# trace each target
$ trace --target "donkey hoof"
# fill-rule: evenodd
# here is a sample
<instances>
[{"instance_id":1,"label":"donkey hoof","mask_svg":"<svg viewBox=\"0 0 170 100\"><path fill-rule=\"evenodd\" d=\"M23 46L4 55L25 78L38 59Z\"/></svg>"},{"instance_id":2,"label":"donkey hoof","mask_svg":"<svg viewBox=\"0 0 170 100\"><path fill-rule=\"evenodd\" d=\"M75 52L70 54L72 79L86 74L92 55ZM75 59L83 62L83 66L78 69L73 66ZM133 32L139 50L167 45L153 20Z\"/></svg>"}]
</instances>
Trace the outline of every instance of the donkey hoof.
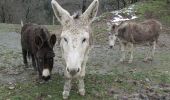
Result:
<instances>
[{"instance_id":1,"label":"donkey hoof","mask_svg":"<svg viewBox=\"0 0 170 100\"><path fill-rule=\"evenodd\" d=\"M81 96L85 96L85 89L81 89L80 88L79 93Z\"/></svg>"},{"instance_id":2,"label":"donkey hoof","mask_svg":"<svg viewBox=\"0 0 170 100\"><path fill-rule=\"evenodd\" d=\"M63 99L65 99L63 100L68 99L69 93L68 91L63 91Z\"/></svg>"},{"instance_id":3,"label":"donkey hoof","mask_svg":"<svg viewBox=\"0 0 170 100\"><path fill-rule=\"evenodd\" d=\"M121 64L123 61L124 63L124 59L120 59Z\"/></svg>"},{"instance_id":4,"label":"donkey hoof","mask_svg":"<svg viewBox=\"0 0 170 100\"><path fill-rule=\"evenodd\" d=\"M132 62L132 60L129 60L128 63L131 64Z\"/></svg>"},{"instance_id":5,"label":"donkey hoof","mask_svg":"<svg viewBox=\"0 0 170 100\"><path fill-rule=\"evenodd\" d=\"M153 60L152 57L150 57L146 60L151 61Z\"/></svg>"},{"instance_id":6,"label":"donkey hoof","mask_svg":"<svg viewBox=\"0 0 170 100\"><path fill-rule=\"evenodd\" d=\"M29 65L27 64L25 64L25 68L29 68Z\"/></svg>"},{"instance_id":7,"label":"donkey hoof","mask_svg":"<svg viewBox=\"0 0 170 100\"><path fill-rule=\"evenodd\" d=\"M146 57L148 58L144 58L144 62L152 61L153 60L152 57Z\"/></svg>"},{"instance_id":8,"label":"donkey hoof","mask_svg":"<svg viewBox=\"0 0 170 100\"><path fill-rule=\"evenodd\" d=\"M38 70L38 69L34 67L34 71L37 72Z\"/></svg>"},{"instance_id":9,"label":"donkey hoof","mask_svg":"<svg viewBox=\"0 0 170 100\"><path fill-rule=\"evenodd\" d=\"M69 98L67 96L63 96L63 99L65 100Z\"/></svg>"},{"instance_id":10,"label":"donkey hoof","mask_svg":"<svg viewBox=\"0 0 170 100\"><path fill-rule=\"evenodd\" d=\"M143 62L147 62L148 61L146 57L145 59L144 57Z\"/></svg>"}]
</instances>

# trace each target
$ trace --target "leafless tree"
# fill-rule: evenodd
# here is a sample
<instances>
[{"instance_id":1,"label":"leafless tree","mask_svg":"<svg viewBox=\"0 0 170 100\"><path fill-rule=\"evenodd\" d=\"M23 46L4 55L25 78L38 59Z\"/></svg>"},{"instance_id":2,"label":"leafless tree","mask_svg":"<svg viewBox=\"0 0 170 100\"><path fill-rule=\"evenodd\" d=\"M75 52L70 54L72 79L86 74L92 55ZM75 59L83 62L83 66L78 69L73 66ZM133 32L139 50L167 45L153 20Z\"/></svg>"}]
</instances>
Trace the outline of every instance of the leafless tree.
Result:
<instances>
[{"instance_id":1,"label":"leafless tree","mask_svg":"<svg viewBox=\"0 0 170 100\"><path fill-rule=\"evenodd\" d=\"M139 0L131 0L130 4L131 3L132 4L137 2Z\"/></svg>"},{"instance_id":2,"label":"leafless tree","mask_svg":"<svg viewBox=\"0 0 170 100\"><path fill-rule=\"evenodd\" d=\"M82 13L84 13L86 9L86 3L87 1L86 0L82 0Z\"/></svg>"},{"instance_id":3,"label":"leafless tree","mask_svg":"<svg viewBox=\"0 0 170 100\"><path fill-rule=\"evenodd\" d=\"M124 0L116 0L117 2L117 6L119 10L120 8L120 4L123 3L123 7L127 6L126 5L126 1Z\"/></svg>"},{"instance_id":4,"label":"leafless tree","mask_svg":"<svg viewBox=\"0 0 170 100\"><path fill-rule=\"evenodd\" d=\"M51 0L0 0L0 24L1 22L6 23L20 23L21 18L25 24L27 22L42 24L49 24L54 22L53 15L54 15L51 6ZM64 8L66 8L72 15L75 11L80 10L82 10L83 13L86 9L86 6L90 6L88 5L94 0L58 0ZM117 9L117 8L120 9L124 7L130 2L127 2L132 0L100 0L100 3L98 15L99 14L103 13L101 12L111 11ZM57 22L56 18L55 21Z\"/></svg>"},{"instance_id":5,"label":"leafless tree","mask_svg":"<svg viewBox=\"0 0 170 100\"><path fill-rule=\"evenodd\" d=\"M10 11L11 10L11 6L9 5L9 1L7 0L1 0L0 3L0 18L2 22L2 23L11 22L12 18L12 15Z\"/></svg>"}]
</instances>

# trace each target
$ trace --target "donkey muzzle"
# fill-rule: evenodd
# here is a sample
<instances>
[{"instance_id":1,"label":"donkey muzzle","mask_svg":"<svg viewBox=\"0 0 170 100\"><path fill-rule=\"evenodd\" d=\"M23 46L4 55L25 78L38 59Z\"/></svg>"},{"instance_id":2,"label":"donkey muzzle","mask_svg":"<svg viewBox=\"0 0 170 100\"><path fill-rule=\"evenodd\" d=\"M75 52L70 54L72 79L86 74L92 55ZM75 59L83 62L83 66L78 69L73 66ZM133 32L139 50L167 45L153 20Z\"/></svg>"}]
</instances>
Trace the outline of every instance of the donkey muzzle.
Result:
<instances>
[{"instance_id":1,"label":"donkey muzzle","mask_svg":"<svg viewBox=\"0 0 170 100\"><path fill-rule=\"evenodd\" d=\"M72 76L76 75L79 71L80 73L80 68L66 68L67 72Z\"/></svg>"},{"instance_id":2,"label":"donkey muzzle","mask_svg":"<svg viewBox=\"0 0 170 100\"><path fill-rule=\"evenodd\" d=\"M42 79L46 81L47 81L51 78L49 69L43 69L42 75Z\"/></svg>"},{"instance_id":3,"label":"donkey muzzle","mask_svg":"<svg viewBox=\"0 0 170 100\"><path fill-rule=\"evenodd\" d=\"M52 77L50 76L46 76L48 77L42 76L42 79L46 81L47 81Z\"/></svg>"}]
</instances>

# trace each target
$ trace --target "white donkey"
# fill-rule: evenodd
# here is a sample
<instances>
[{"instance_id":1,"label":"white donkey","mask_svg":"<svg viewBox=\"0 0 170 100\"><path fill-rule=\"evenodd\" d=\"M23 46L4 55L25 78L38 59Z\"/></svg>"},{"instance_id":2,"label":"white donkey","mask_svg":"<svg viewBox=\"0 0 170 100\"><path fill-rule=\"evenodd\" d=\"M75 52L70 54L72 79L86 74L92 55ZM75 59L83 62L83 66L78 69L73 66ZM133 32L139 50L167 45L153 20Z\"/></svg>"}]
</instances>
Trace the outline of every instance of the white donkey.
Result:
<instances>
[{"instance_id":1,"label":"white donkey","mask_svg":"<svg viewBox=\"0 0 170 100\"><path fill-rule=\"evenodd\" d=\"M65 81L63 95L63 99L67 99L69 95L71 87L71 80L75 78L79 80L79 84L78 87L80 95L85 96L84 81L85 72L86 62L88 58L88 53L90 48L91 40L92 37L91 36L92 34L90 30L91 30L91 26L90 26L96 15L98 10L99 2L98 0L94 0L85 12L81 15L77 14L72 16L64 9L54 0L52 0L51 4L56 17L63 27L61 35L60 45L62 50L62 54L66 64L66 66L64 70Z\"/></svg>"}]
</instances>

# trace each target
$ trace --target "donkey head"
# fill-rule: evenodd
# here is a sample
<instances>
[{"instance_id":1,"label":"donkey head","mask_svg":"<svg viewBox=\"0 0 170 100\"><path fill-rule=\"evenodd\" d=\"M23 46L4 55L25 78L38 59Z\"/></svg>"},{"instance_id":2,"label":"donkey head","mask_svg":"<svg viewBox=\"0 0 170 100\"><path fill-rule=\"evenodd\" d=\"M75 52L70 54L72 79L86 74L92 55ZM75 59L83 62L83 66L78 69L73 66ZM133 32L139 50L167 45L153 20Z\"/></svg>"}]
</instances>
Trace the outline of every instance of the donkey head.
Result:
<instances>
[{"instance_id":1,"label":"donkey head","mask_svg":"<svg viewBox=\"0 0 170 100\"><path fill-rule=\"evenodd\" d=\"M119 22L112 24L111 23L108 25L109 27L108 31L109 29L109 44L110 48L113 48L115 44L118 34L118 30L121 26L123 23L126 23L122 21L120 22Z\"/></svg>"},{"instance_id":2,"label":"donkey head","mask_svg":"<svg viewBox=\"0 0 170 100\"><path fill-rule=\"evenodd\" d=\"M49 40L46 36L48 34L44 34L49 31L42 31L45 29L41 29L41 32L39 36L38 34L35 38L35 44L38 49L37 53L36 54L37 63L38 69L40 76L41 77L46 81L50 79L51 73L53 66L53 59L55 55L53 49L54 46L56 41L56 36L54 34L50 36Z\"/></svg>"},{"instance_id":3,"label":"donkey head","mask_svg":"<svg viewBox=\"0 0 170 100\"><path fill-rule=\"evenodd\" d=\"M54 11L56 17L63 27L62 33L61 34L61 38L60 45L62 49L63 56L65 60L66 64L65 73L67 77L72 77L76 76L80 74L82 70L82 64L84 59L88 52L90 43L90 34L91 36L90 29L90 25L94 19L97 13L99 3L98 0L94 0L88 8L83 14L77 14L72 16L64 9L54 0L52 0L52 7Z\"/></svg>"},{"instance_id":4,"label":"donkey head","mask_svg":"<svg viewBox=\"0 0 170 100\"><path fill-rule=\"evenodd\" d=\"M110 48L113 48L115 44L116 40L117 37L116 37L118 33L117 32L118 25L114 24L110 26L109 31L109 44Z\"/></svg>"}]
</instances>

